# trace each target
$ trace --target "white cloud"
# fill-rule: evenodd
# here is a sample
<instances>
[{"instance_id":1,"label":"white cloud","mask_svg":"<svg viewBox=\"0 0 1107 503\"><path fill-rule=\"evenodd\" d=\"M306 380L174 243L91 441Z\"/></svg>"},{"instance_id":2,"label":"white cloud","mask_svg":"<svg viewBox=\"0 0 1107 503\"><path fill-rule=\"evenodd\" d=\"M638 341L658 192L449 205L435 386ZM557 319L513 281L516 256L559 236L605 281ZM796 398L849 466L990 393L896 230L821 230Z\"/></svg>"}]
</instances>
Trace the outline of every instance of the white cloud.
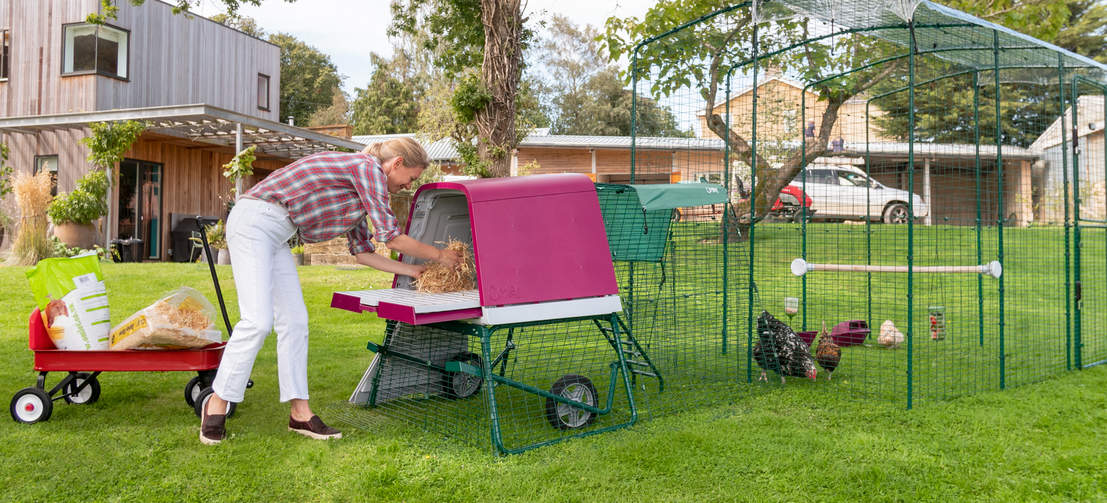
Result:
<instances>
[{"instance_id":1,"label":"white cloud","mask_svg":"<svg viewBox=\"0 0 1107 503\"><path fill-rule=\"evenodd\" d=\"M375 52L389 57L393 52L385 32L392 19L388 0L300 0L289 3L279 0L265 0L260 7L245 6L240 9L241 14L255 19L260 27L269 33L282 32L291 34L330 56L338 68L340 74L346 77L344 89L351 94L355 87L364 87L370 79L370 54ZM525 15L533 19L546 18L553 13L563 14L579 25L590 24L600 29L608 17L642 16L653 4L655 0L524 0ZM196 13L209 16L222 12L224 3L220 0L201 0Z\"/></svg>"}]
</instances>

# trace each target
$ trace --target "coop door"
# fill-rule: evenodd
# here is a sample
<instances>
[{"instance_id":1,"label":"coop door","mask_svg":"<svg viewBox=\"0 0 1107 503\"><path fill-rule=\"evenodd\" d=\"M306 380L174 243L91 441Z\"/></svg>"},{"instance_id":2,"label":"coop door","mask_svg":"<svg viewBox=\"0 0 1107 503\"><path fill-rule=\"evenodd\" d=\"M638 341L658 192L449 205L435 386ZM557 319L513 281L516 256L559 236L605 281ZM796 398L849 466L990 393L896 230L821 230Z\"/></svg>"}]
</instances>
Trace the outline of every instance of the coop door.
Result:
<instances>
[{"instance_id":1,"label":"coop door","mask_svg":"<svg viewBox=\"0 0 1107 503\"><path fill-rule=\"evenodd\" d=\"M1077 77L1073 83L1074 95L1068 141L1071 152L1071 178L1074 187L1073 212L1075 217L1073 229L1075 287L1073 291L1074 303L1074 326L1073 353L1077 367L1088 367L1107 362L1107 187L1105 181L1105 166L1107 162L1107 144L1104 140L1104 120L1107 115L1106 88L1098 83Z\"/></svg>"}]
</instances>

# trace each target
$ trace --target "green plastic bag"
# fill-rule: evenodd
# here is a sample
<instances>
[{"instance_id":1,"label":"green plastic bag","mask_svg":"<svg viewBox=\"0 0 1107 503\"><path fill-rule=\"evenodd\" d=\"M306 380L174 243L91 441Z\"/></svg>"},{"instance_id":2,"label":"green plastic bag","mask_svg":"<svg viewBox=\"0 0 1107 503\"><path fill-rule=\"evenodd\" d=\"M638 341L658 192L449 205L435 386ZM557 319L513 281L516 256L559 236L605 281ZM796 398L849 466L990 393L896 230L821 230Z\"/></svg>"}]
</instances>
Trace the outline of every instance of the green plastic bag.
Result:
<instances>
[{"instance_id":1,"label":"green plastic bag","mask_svg":"<svg viewBox=\"0 0 1107 503\"><path fill-rule=\"evenodd\" d=\"M46 324L47 330L56 347L63 350L107 350L109 346L110 318L106 288L104 284L98 257L93 253L69 258L53 258L41 260L26 274L37 304Z\"/></svg>"}]
</instances>

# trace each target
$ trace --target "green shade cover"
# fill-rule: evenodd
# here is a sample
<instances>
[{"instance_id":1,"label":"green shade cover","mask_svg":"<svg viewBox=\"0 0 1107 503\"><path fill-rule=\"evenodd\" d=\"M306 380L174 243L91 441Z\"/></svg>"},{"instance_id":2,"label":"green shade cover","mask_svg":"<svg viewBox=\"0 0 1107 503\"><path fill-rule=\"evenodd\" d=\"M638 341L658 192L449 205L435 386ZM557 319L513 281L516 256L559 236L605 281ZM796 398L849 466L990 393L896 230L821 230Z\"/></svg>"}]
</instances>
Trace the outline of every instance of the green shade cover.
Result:
<instances>
[{"instance_id":1,"label":"green shade cover","mask_svg":"<svg viewBox=\"0 0 1107 503\"><path fill-rule=\"evenodd\" d=\"M628 185L637 195L642 207L647 211L681 208L725 203L727 199L726 190L722 185L707 183L679 183L675 184L644 184Z\"/></svg>"}]
</instances>

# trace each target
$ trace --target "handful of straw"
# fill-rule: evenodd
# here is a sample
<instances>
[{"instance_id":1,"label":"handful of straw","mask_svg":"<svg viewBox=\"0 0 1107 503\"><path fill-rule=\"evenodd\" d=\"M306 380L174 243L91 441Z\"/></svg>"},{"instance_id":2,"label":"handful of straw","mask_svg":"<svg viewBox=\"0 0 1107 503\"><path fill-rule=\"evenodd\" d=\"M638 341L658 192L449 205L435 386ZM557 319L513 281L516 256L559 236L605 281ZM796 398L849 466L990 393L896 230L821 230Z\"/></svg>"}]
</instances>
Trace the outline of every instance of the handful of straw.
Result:
<instances>
[{"instance_id":1,"label":"handful of straw","mask_svg":"<svg viewBox=\"0 0 1107 503\"><path fill-rule=\"evenodd\" d=\"M418 291L430 293L443 293L475 289L475 268L473 256L467 244L456 240L452 239L447 244L446 249L457 252L461 259L455 267L450 267L437 262L429 264L420 276L415 282Z\"/></svg>"}]
</instances>

